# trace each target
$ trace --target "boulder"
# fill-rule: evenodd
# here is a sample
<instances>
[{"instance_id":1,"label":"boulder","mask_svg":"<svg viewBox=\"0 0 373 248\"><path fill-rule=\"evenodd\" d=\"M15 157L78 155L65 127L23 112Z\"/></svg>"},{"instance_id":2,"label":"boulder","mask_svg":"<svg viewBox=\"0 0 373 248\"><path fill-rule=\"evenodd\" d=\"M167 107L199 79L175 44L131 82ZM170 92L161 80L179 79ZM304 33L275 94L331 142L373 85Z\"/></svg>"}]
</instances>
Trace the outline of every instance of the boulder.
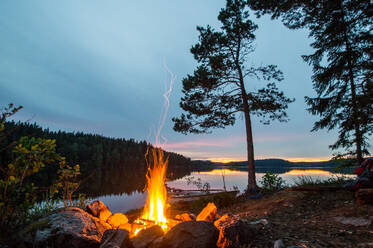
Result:
<instances>
[{"instance_id":1,"label":"boulder","mask_svg":"<svg viewBox=\"0 0 373 248\"><path fill-rule=\"evenodd\" d=\"M134 248L145 248L151 246L152 243L156 240L164 235L164 233L161 227L156 225L155 225L151 227L140 231L135 237L131 239L132 244Z\"/></svg>"},{"instance_id":2,"label":"boulder","mask_svg":"<svg viewBox=\"0 0 373 248\"><path fill-rule=\"evenodd\" d=\"M63 247L74 247L78 248L85 247L99 247L100 242L103 234L107 228L96 218L79 208L67 208L58 211L45 218L41 219L27 227L22 232L22 236L34 247L52 247L56 248Z\"/></svg>"},{"instance_id":3,"label":"boulder","mask_svg":"<svg viewBox=\"0 0 373 248\"><path fill-rule=\"evenodd\" d=\"M211 222L201 221L186 221L178 224L167 233L162 239L160 247L167 248L215 248L217 240L218 240L219 232L215 226Z\"/></svg>"},{"instance_id":4,"label":"boulder","mask_svg":"<svg viewBox=\"0 0 373 248\"><path fill-rule=\"evenodd\" d=\"M132 229L132 225L129 223L125 223L127 224L123 224L119 225L118 229L124 229L131 233Z\"/></svg>"},{"instance_id":5,"label":"boulder","mask_svg":"<svg viewBox=\"0 0 373 248\"><path fill-rule=\"evenodd\" d=\"M87 208L87 212L88 212L94 216L94 217L98 217L99 216L99 212L105 207L106 207L104 203L101 201L97 200L95 201L91 202L93 203L88 204L86 208Z\"/></svg>"},{"instance_id":6,"label":"boulder","mask_svg":"<svg viewBox=\"0 0 373 248\"><path fill-rule=\"evenodd\" d=\"M208 203L206 207L199 213L196 219L198 220L196 221L214 221L217 213L217 208L214 203Z\"/></svg>"},{"instance_id":7,"label":"boulder","mask_svg":"<svg viewBox=\"0 0 373 248\"><path fill-rule=\"evenodd\" d=\"M109 224L114 228L116 228L123 224L124 224L128 223L128 219L125 214L120 213L116 213L112 215L105 221Z\"/></svg>"},{"instance_id":8,"label":"boulder","mask_svg":"<svg viewBox=\"0 0 373 248\"><path fill-rule=\"evenodd\" d=\"M163 237L158 237L160 238L155 239L149 246L148 248L163 248L162 245Z\"/></svg>"},{"instance_id":9,"label":"boulder","mask_svg":"<svg viewBox=\"0 0 373 248\"><path fill-rule=\"evenodd\" d=\"M98 218L101 220L99 221L106 222L109 217L113 215L112 214L108 208L107 206L103 206L105 207L101 209L98 215Z\"/></svg>"},{"instance_id":10,"label":"boulder","mask_svg":"<svg viewBox=\"0 0 373 248\"><path fill-rule=\"evenodd\" d=\"M280 238L278 241L277 239L274 243L274 244L273 248L285 248L285 246L282 240Z\"/></svg>"},{"instance_id":11,"label":"boulder","mask_svg":"<svg viewBox=\"0 0 373 248\"><path fill-rule=\"evenodd\" d=\"M100 247L101 248L128 248L132 247L130 242L129 239L129 233L127 230L123 229L110 229L105 231L101 240Z\"/></svg>"},{"instance_id":12,"label":"boulder","mask_svg":"<svg viewBox=\"0 0 373 248\"><path fill-rule=\"evenodd\" d=\"M175 218L177 220L186 221L190 221L195 220L195 216L192 215L188 213L184 213L180 215L176 215Z\"/></svg>"},{"instance_id":13,"label":"boulder","mask_svg":"<svg viewBox=\"0 0 373 248\"><path fill-rule=\"evenodd\" d=\"M221 217L221 218L214 222L215 227L219 230L219 237L216 245L220 248L229 248L246 246L248 244L252 242L255 237L257 233L256 229L249 224L241 220L238 215L225 215Z\"/></svg>"}]
</instances>

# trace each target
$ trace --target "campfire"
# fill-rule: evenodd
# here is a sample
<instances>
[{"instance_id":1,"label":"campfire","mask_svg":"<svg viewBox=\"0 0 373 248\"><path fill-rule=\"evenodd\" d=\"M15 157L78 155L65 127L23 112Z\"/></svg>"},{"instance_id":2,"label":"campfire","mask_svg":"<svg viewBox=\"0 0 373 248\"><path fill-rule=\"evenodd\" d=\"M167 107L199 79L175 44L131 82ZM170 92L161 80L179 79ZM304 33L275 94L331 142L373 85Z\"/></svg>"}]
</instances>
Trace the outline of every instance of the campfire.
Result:
<instances>
[{"instance_id":1,"label":"campfire","mask_svg":"<svg viewBox=\"0 0 373 248\"><path fill-rule=\"evenodd\" d=\"M220 216L217 212L217 208L213 202L208 203L197 216L193 214L185 212L177 215L172 218L167 218L165 214L167 206L167 191L165 183L168 160L160 148L152 148L147 155L148 171L146 175L147 183L147 200L141 216L130 223L127 217L121 213L112 214L107 207L100 201L95 201L87 206L87 208L91 214L99 219L100 223L104 223L106 230L101 240L100 247L104 248L113 247L121 247L125 243L124 247L152 247L156 248L167 247L173 248L180 247L217 247L221 248L234 247L239 247L253 237L254 232L248 223L242 221L239 216L224 215Z\"/></svg>"},{"instance_id":2,"label":"campfire","mask_svg":"<svg viewBox=\"0 0 373 248\"><path fill-rule=\"evenodd\" d=\"M147 200L141 217L134 221L135 225L132 231L135 236L142 230L152 226L157 225L161 227L165 233L170 229L169 222L165 216L166 205L167 199L167 190L164 183L166 178L166 174L168 159L164 157L163 151L159 148L152 148L149 155L150 161L148 159L148 172L146 176L147 182Z\"/></svg>"}]
</instances>

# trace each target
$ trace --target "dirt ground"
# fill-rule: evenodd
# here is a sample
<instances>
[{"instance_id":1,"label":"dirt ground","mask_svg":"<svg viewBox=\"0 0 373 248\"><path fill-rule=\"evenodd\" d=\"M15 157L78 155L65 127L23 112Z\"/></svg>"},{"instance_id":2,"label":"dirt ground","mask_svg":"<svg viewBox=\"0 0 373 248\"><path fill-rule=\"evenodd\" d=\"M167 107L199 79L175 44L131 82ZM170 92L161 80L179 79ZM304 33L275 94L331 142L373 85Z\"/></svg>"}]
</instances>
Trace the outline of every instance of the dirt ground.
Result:
<instances>
[{"instance_id":1,"label":"dirt ground","mask_svg":"<svg viewBox=\"0 0 373 248\"><path fill-rule=\"evenodd\" d=\"M354 193L346 191L340 190L338 191L313 191L309 192L289 191L283 191L267 195L259 199L251 199L235 204L231 207L219 210L220 214L229 213L234 214L238 214L243 218L252 221L260 219L266 219L269 223L262 226L256 238L248 247L272 247L276 240L281 239L287 248L288 246L307 247L373 247L373 205L361 205L355 202Z\"/></svg>"}]
</instances>

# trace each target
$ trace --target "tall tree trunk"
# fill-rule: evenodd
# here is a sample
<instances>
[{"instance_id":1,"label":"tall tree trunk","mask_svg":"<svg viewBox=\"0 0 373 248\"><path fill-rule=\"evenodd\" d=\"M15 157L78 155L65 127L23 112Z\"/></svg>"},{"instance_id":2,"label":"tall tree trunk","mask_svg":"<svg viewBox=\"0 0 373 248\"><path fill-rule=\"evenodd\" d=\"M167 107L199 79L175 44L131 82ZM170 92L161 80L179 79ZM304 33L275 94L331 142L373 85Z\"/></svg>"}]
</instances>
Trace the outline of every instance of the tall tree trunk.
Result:
<instances>
[{"instance_id":1,"label":"tall tree trunk","mask_svg":"<svg viewBox=\"0 0 373 248\"><path fill-rule=\"evenodd\" d=\"M243 78L240 82L241 95L242 97L244 114L245 118L246 136L247 149L248 165L248 186L247 188L249 192L255 192L257 188L256 182L255 167L254 153L253 140L251 122L250 113L248 103L247 94L244 85Z\"/></svg>"},{"instance_id":2,"label":"tall tree trunk","mask_svg":"<svg viewBox=\"0 0 373 248\"><path fill-rule=\"evenodd\" d=\"M244 114L245 116L246 135L247 147L248 167L248 188L249 192L255 192L257 187L256 182L255 168L254 151L253 142L252 131L250 114L248 108L247 104L247 100L248 99L244 100L244 110L246 104L246 109ZM246 98L248 97L243 97Z\"/></svg>"},{"instance_id":3,"label":"tall tree trunk","mask_svg":"<svg viewBox=\"0 0 373 248\"><path fill-rule=\"evenodd\" d=\"M342 22L344 25L344 39L346 47L347 57L347 64L349 80L350 87L351 91L351 95L353 116L355 135L356 155L358 164L361 164L363 162L362 149L361 150L362 139L360 129L360 125L358 117L358 111L356 93L356 89L354 80L354 76L353 67L351 59L352 53L351 45L348 39L348 27L344 17L346 15L345 14L342 2L341 1L340 7L341 5L342 17Z\"/></svg>"},{"instance_id":4,"label":"tall tree trunk","mask_svg":"<svg viewBox=\"0 0 373 248\"><path fill-rule=\"evenodd\" d=\"M241 46L240 37L237 38L239 39L238 46L236 52L235 63L236 67L239 77L239 83L241 91L241 95L243 103L243 109L245 118L246 140L247 146L248 168L248 186L247 188L248 192L255 193L257 189L256 181L255 168L254 152L253 141L251 121L249 108L248 103L247 95L244 84L244 78L239 60Z\"/></svg>"}]
</instances>

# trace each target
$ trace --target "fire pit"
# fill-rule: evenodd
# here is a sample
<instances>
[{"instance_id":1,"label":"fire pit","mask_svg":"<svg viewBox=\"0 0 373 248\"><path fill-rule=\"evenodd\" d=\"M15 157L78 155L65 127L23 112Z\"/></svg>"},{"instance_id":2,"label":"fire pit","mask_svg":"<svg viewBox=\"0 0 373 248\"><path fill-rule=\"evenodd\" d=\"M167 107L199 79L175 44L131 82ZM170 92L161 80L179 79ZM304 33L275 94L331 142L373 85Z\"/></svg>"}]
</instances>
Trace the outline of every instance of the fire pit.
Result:
<instances>
[{"instance_id":1,"label":"fire pit","mask_svg":"<svg viewBox=\"0 0 373 248\"><path fill-rule=\"evenodd\" d=\"M244 222L237 216L231 216L225 215L222 217L218 215L217 208L214 203L208 203L206 207L199 213L197 217L189 213L185 213L175 216L175 218L167 218L165 213L167 206L167 191L165 183L168 160L160 148L152 148L147 155L148 171L146 175L147 183L147 200L141 215L131 223L128 223L127 217L120 213L112 215L106 206L98 206L102 210L97 211L91 210L91 212L97 214L101 221L108 223L110 227L105 233L101 241L101 247L105 248L114 247L127 247L122 244L129 243L128 247L133 247L137 248L148 247L221 247L237 247L230 244L243 244L246 239L253 236L250 226Z\"/></svg>"}]
</instances>

